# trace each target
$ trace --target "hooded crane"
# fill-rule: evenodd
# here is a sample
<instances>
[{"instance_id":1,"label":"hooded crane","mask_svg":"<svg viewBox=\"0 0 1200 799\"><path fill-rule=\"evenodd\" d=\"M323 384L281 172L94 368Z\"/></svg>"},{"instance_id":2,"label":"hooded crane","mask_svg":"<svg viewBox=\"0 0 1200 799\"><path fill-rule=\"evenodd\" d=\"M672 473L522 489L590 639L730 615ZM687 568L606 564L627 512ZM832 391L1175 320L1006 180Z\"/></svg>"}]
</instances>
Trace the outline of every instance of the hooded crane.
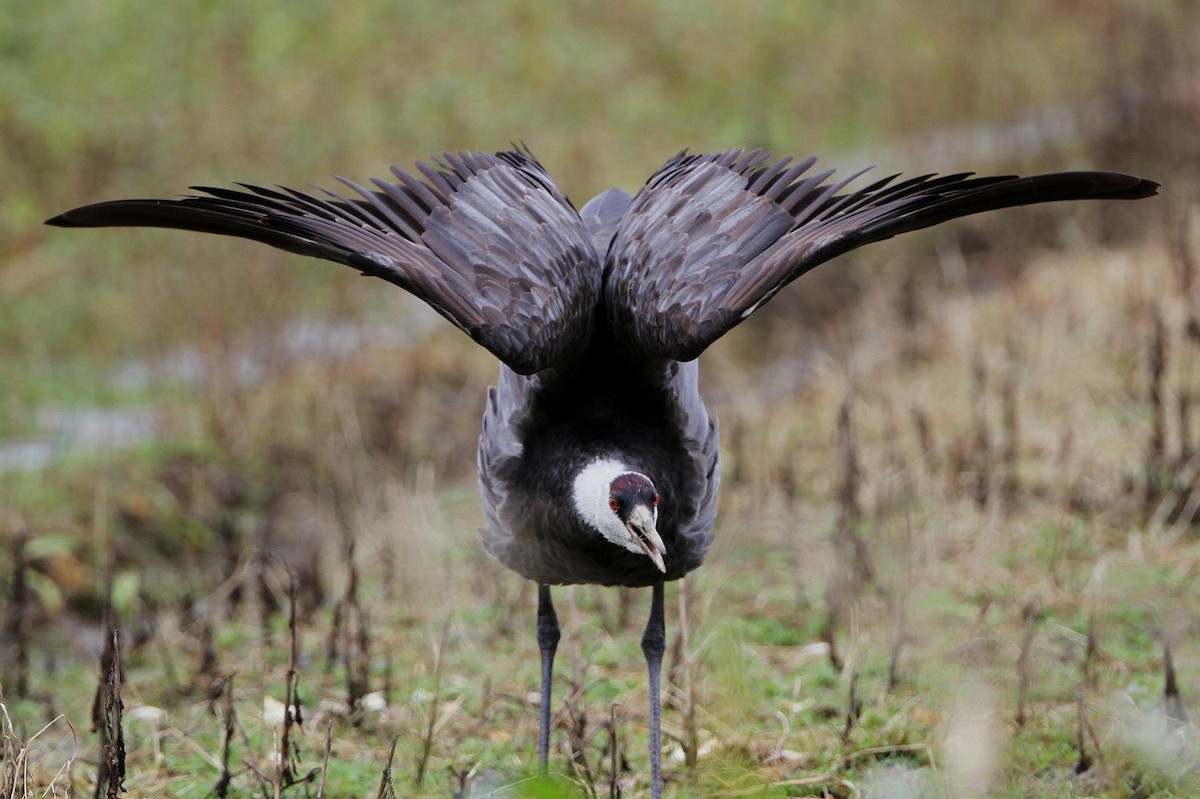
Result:
<instances>
[{"instance_id":1,"label":"hooded crane","mask_svg":"<svg viewBox=\"0 0 1200 799\"><path fill-rule=\"evenodd\" d=\"M793 280L823 262L865 244L960 217L1010 206L1075 199L1138 199L1156 194L1158 183L1118 173L1076 172L1027 177L891 176L857 189L846 188L862 171L835 182L832 170L813 174L815 158L775 160L762 150L675 155L635 195L609 188L577 211L526 148L495 153L461 152L415 166L421 177L393 168L394 182L374 179L370 189L338 177L347 190L312 192L239 184L239 189L193 187L199 193L172 200L122 200L83 206L48 221L62 227L155 226L238 236L344 264L397 285L426 302L502 362L497 387L488 389L477 456L483 512L482 546L504 565L538 584L537 636L542 659L538 764L545 770L548 750L552 664L560 634L549 586L576 583L652 587L650 616L641 642L649 673L652 796L661 796L659 681L664 642L663 586L700 566L713 539L719 473L718 432L698 391L696 358Z\"/></svg>"}]
</instances>

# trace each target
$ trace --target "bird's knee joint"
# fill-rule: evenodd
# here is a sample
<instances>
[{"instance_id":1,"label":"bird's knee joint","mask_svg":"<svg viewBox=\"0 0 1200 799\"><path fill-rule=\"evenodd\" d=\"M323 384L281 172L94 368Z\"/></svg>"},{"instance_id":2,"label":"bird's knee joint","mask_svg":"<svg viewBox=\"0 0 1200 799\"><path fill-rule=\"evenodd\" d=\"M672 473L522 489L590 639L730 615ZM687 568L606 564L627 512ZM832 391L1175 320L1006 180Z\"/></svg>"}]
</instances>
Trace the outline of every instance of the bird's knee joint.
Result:
<instances>
[{"instance_id":1,"label":"bird's knee joint","mask_svg":"<svg viewBox=\"0 0 1200 799\"><path fill-rule=\"evenodd\" d=\"M561 638L561 631L557 628L544 627L539 625L537 633L537 639L539 644L539 648L544 651L555 651Z\"/></svg>"},{"instance_id":2,"label":"bird's knee joint","mask_svg":"<svg viewBox=\"0 0 1200 799\"><path fill-rule=\"evenodd\" d=\"M661 658L665 651L665 639L660 636L644 636L641 643L642 649L644 653L647 657L655 656Z\"/></svg>"}]
</instances>

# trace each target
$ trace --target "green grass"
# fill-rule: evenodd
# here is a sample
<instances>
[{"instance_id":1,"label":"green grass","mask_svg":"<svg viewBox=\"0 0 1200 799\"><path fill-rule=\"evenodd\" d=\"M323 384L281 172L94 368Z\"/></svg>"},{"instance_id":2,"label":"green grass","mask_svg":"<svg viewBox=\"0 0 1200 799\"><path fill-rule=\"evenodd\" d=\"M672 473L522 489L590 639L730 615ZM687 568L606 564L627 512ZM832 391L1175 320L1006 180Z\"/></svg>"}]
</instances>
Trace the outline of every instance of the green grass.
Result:
<instances>
[{"instance_id":1,"label":"green grass","mask_svg":"<svg viewBox=\"0 0 1200 799\"><path fill-rule=\"evenodd\" d=\"M1041 624L1029 724L1022 731L1010 731L1020 597L998 597L970 640L995 642L991 646L962 648L962 631L978 617L979 600L960 588L911 589L908 631L915 637L902 656L902 682L894 694L883 690L892 627L879 600L865 600L855 637L841 639L862 665L859 681L862 714L846 742L841 741L847 682L822 656L803 656L822 615L778 599L763 603L760 575L770 573L772 558L765 552L730 563L716 557L697 578L692 636L703 758L694 776L670 760L668 771L676 796L718 796L757 785L765 796L796 795L781 783L831 773L821 785L834 791L842 778L860 786L904 779L938 787L948 778L940 741L954 712L954 696L978 681L990 685L998 736L1005 744L996 796L1036 789L1039 795L1074 796L1069 773L1076 760L1073 704L1082 649L1075 643L1062 650L1054 612ZM398 794L407 792L433 690L431 667L436 628L451 619L439 700L444 720L437 730L425 796L447 796L454 781L449 770L477 768L502 783L528 779L536 711L509 697L524 697L536 684L536 659L531 632L532 596L517 581L474 557L466 532L455 535L436 588L428 588L423 574L408 575L414 586L395 601L385 601L376 577L365 584L374 627L372 682L381 687L389 655L392 698L386 717L370 712L360 729L320 706L343 701L344 671L322 668L330 612L318 609L303 626L300 690L308 716L300 740L300 772L319 767L326 725L332 723L334 742L326 795L374 795L389 739L399 734L395 765ZM194 624L178 631L179 616L159 613L161 628L151 642L127 653L126 707L163 707L167 718L158 725L126 722L131 794L203 795L219 776L211 758L220 750L220 723L196 687L180 692L164 675L192 681L197 653ZM1138 636L1147 620L1116 610L1103 618L1099 686L1089 693L1090 718L1105 742L1103 774L1115 797L1129 778L1148 788L1148 796L1185 795L1188 783L1145 757L1139 743L1121 744L1122 696L1129 696L1142 713L1153 713L1161 683L1156 641ZM635 772L622 778L645 782L645 697L637 640L644 597L639 594L629 628L612 628L613 593L579 588L576 598L585 694L573 702L595 731L615 702L622 747ZM247 733L235 742L235 762L266 761L273 733L261 720L263 696L280 700L287 645L281 615L260 632L236 617L215 629L220 671L233 673L237 714ZM87 668L72 666L34 679L34 694L50 694L50 707L32 701L9 702L8 712L28 729L49 713L64 712L83 730L93 681ZM1146 572L1121 590L1120 608L1153 600L1170 580L1161 572ZM500 592L523 591L511 632L503 632L503 605L487 586L495 579ZM559 661L557 696L565 695L574 666L573 645L565 640ZM239 767L235 795L252 795L253 777ZM666 711L666 729L678 735L682 719L678 706ZM1039 574L1037 558L1017 565L1019 575ZM598 742L589 751L590 764L604 774ZM441 510L454 514L460 500L449 494ZM80 761L74 774L85 786L90 768ZM1090 568L1082 558L1063 567L1073 572ZM1186 645L1176 655L1184 663L1197 655ZM790 636L775 615L795 618ZM42 767L52 771L59 761L43 754ZM560 611L566 619L570 603L560 590ZM564 754L555 754L555 770L565 770ZM1078 635L1081 618L1063 622ZM566 739L556 733L556 753Z\"/></svg>"}]
</instances>

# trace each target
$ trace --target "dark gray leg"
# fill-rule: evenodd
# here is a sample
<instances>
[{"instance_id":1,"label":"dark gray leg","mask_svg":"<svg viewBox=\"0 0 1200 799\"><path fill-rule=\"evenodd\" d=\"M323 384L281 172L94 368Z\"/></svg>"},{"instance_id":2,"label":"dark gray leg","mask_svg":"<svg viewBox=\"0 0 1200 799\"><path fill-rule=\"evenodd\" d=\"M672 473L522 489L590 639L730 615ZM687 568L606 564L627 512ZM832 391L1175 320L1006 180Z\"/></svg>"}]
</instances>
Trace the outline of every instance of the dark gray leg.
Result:
<instances>
[{"instance_id":1,"label":"dark gray leg","mask_svg":"<svg viewBox=\"0 0 1200 799\"><path fill-rule=\"evenodd\" d=\"M665 649L664 588L662 583L653 586L651 611L642 640L642 647L648 665L650 704L650 750L652 781L652 799L660 799L662 791L661 756L660 703L660 676L662 659Z\"/></svg>"},{"instance_id":2,"label":"dark gray leg","mask_svg":"<svg viewBox=\"0 0 1200 799\"><path fill-rule=\"evenodd\" d=\"M551 599L549 585L539 584L538 599L537 636L541 658L541 680L540 721L538 747L539 769L543 774L547 771L550 722L550 707L553 663L557 646L560 639L560 631L556 614Z\"/></svg>"}]
</instances>

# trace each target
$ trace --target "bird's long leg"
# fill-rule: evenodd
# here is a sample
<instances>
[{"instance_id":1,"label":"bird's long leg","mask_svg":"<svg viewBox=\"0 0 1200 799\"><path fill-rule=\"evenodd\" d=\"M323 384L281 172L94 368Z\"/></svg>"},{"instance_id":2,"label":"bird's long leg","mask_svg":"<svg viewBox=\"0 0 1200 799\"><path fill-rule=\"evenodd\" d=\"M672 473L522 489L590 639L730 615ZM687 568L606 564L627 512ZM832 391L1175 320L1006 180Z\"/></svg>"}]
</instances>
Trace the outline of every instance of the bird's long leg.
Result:
<instances>
[{"instance_id":1,"label":"bird's long leg","mask_svg":"<svg viewBox=\"0 0 1200 799\"><path fill-rule=\"evenodd\" d=\"M539 584L538 597L537 635L541 658L541 677L540 720L538 746L538 755L539 769L543 774L547 771L549 742L551 693L553 664L556 650L561 635L556 614L551 600L550 587L545 584Z\"/></svg>"},{"instance_id":2,"label":"bird's long leg","mask_svg":"<svg viewBox=\"0 0 1200 799\"><path fill-rule=\"evenodd\" d=\"M650 746L652 793L653 799L660 799L662 790L661 756L660 701L660 676L662 659L665 648L664 585L660 583L653 586L651 611L642 640L642 647L648 665L650 704Z\"/></svg>"}]
</instances>

